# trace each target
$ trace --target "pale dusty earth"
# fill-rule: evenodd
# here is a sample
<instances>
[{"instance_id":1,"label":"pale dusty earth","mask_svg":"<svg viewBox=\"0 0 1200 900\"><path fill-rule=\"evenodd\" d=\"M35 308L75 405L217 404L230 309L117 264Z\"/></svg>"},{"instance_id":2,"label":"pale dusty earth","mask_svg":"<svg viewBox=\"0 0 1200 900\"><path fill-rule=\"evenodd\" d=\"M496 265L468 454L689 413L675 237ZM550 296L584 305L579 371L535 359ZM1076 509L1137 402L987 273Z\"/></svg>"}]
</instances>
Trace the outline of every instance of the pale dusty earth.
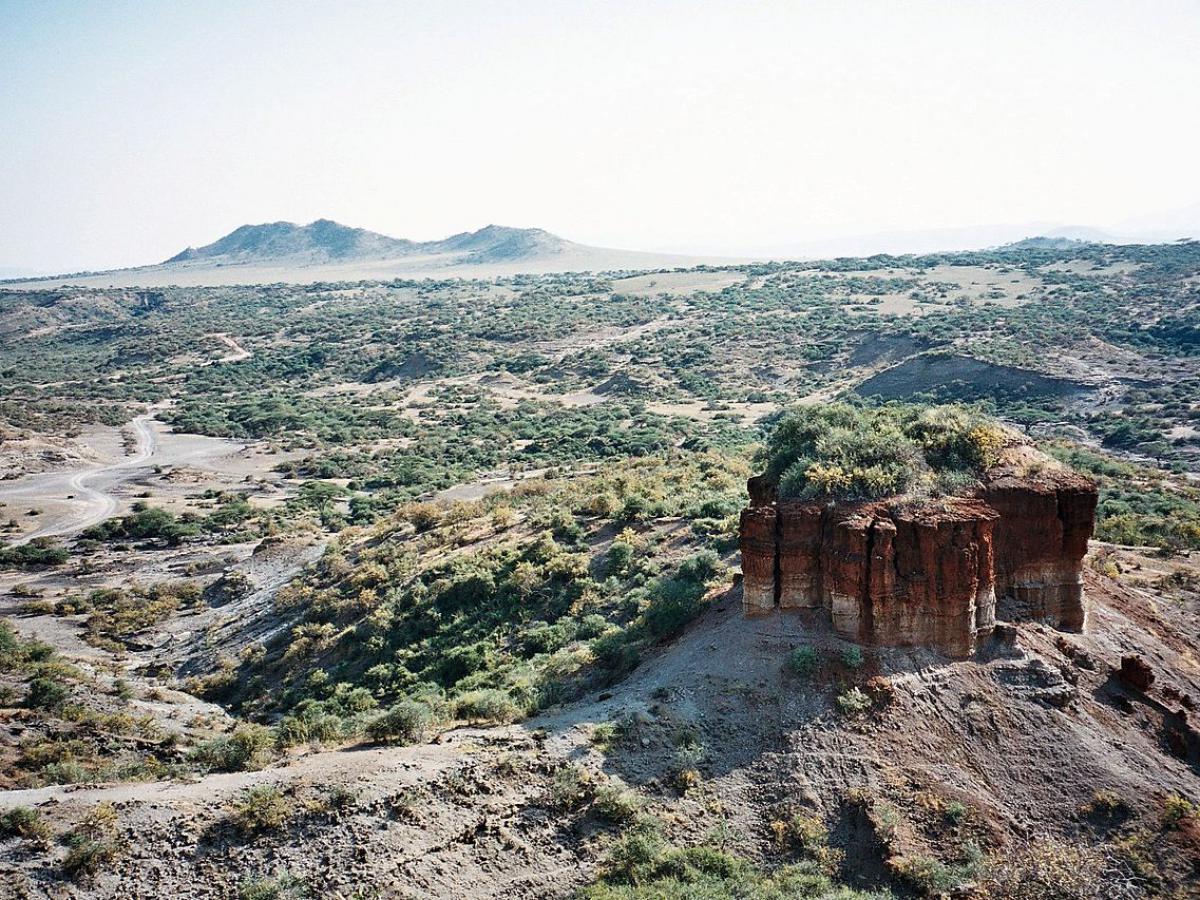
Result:
<instances>
[{"instance_id":1,"label":"pale dusty earth","mask_svg":"<svg viewBox=\"0 0 1200 900\"><path fill-rule=\"evenodd\" d=\"M61 850L42 851L11 841L0 858L0 883L12 897L232 898L250 878L288 874L316 887L317 897L563 898L591 878L617 830L589 811L554 808L549 793L555 771L579 765L596 781L635 785L678 842L696 841L720 827L739 853L770 860L773 852L766 823L780 802L796 803L827 820L836 843L854 850L850 880L867 885L879 877L879 842L849 799L852 788L905 807L914 797L932 795L965 803L997 845L1018 847L1079 817L1079 799L1109 789L1139 810L1152 811L1169 793L1200 796L1200 759L1175 758L1163 750L1161 733L1168 726L1165 687L1200 696L1200 666L1194 652L1195 615L1171 600L1088 573L1091 619L1083 635L1062 635L1038 625L1021 625L1015 644L999 642L976 659L952 662L923 650L878 651L868 664L889 677L896 694L881 714L850 723L833 711L834 682L800 680L786 670L787 653L802 643L813 643L835 658L842 644L818 623L795 612L747 621L740 613L740 589L727 590L681 638L658 649L623 684L518 726L454 729L413 747L356 746L304 751L260 772L213 775L190 781L0 792L0 806L34 805L55 824L69 825L104 800L115 805L130 852L85 889L63 885L54 867ZM281 831L247 838L228 824L229 807L249 786L275 784L297 805L295 815ZM682 728L701 741L700 785L681 796L671 783L670 763ZM1134 650L1149 659L1161 679L1148 695L1129 690L1112 676L1121 655ZM590 739L597 724L624 722L624 736L602 751Z\"/></svg>"},{"instance_id":2,"label":"pale dusty earth","mask_svg":"<svg viewBox=\"0 0 1200 900\"><path fill-rule=\"evenodd\" d=\"M148 414L137 417L122 429L96 426L59 445L47 465L52 470L0 479L0 517L14 520L17 527L2 534L9 544L23 543L38 537L52 537L75 533L113 516L127 513L136 500L147 500L176 512L199 506L192 498L207 489L246 489L248 484L265 500L282 493L281 478L270 470L288 456L263 445L252 445L198 435L176 433ZM9 452L22 452L19 446Z\"/></svg>"}]
</instances>

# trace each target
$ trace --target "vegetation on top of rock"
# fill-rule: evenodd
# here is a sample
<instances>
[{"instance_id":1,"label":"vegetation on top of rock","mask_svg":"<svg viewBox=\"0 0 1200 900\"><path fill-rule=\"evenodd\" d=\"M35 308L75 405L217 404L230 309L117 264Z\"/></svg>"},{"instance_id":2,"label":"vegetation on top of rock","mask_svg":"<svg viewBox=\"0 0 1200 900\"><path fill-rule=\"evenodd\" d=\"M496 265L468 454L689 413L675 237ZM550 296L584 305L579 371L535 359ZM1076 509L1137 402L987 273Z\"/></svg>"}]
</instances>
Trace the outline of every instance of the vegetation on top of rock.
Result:
<instances>
[{"instance_id":1,"label":"vegetation on top of rock","mask_svg":"<svg viewBox=\"0 0 1200 900\"><path fill-rule=\"evenodd\" d=\"M959 406L936 406L890 405L871 409L835 403L794 408L779 420L760 459L766 464L766 479L777 486L780 497L803 499L834 498L863 500L933 490L944 493L959 493L977 476L998 462L1000 450L1011 440L1000 425L974 410Z\"/></svg>"}]
</instances>

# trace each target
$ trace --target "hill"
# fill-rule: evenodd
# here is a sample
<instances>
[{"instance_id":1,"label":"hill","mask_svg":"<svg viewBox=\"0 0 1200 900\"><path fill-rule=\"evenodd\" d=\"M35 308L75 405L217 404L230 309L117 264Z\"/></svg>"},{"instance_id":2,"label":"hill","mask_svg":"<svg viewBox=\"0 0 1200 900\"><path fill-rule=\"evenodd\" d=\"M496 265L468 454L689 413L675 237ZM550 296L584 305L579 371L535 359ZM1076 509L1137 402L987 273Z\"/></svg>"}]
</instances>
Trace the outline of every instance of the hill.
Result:
<instances>
[{"instance_id":1,"label":"hill","mask_svg":"<svg viewBox=\"0 0 1200 900\"><path fill-rule=\"evenodd\" d=\"M1070 237L1058 236L1043 236L1030 237L1007 244L999 248L1002 251L1047 250L1069 250L1082 247L1090 242Z\"/></svg>"},{"instance_id":2,"label":"hill","mask_svg":"<svg viewBox=\"0 0 1200 900\"><path fill-rule=\"evenodd\" d=\"M289 261L304 265L361 260L382 260L418 255L465 257L471 261L515 260L562 252L576 245L540 229L489 225L476 231L460 233L439 241L421 242L394 238L364 229L346 226L328 219L321 219L302 226L287 221L242 226L214 242L199 248L187 248L164 262L168 265L202 260L228 263Z\"/></svg>"},{"instance_id":3,"label":"hill","mask_svg":"<svg viewBox=\"0 0 1200 900\"><path fill-rule=\"evenodd\" d=\"M404 253L414 246L413 242L389 237L359 228L348 227L327 219L322 219L303 226L288 222L279 222L242 226L210 244L197 248L189 247L165 261L164 265L201 260L269 260L298 257L317 260L372 258Z\"/></svg>"},{"instance_id":4,"label":"hill","mask_svg":"<svg viewBox=\"0 0 1200 900\"><path fill-rule=\"evenodd\" d=\"M669 268L699 264L704 259L586 246L565 239L539 228L516 228L494 224L434 241L413 241L321 219L303 226L285 221L241 226L210 244L185 249L159 264L97 272L85 272L31 279L26 283L99 287L145 287L288 283L457 277L479 278L518 274Z\"/></svg>"}]
</instances>

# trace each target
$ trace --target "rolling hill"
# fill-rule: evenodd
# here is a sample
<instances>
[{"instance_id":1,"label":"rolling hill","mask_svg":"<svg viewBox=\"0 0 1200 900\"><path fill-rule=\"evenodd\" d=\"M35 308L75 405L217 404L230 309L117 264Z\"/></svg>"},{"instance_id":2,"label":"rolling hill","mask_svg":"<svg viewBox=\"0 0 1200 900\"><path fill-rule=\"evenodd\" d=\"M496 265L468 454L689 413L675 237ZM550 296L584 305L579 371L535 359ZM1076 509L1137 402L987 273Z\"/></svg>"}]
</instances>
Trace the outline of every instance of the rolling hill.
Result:
<instances>
[{"instance_id":1,"label":"rolling hill","mask_svg":"<svg viewBox=\"0 0 1200 900\"><path fill-rule=\"evenodd\" d=\"M185 286L410 278L483 277L560 272L647 269L697 265L710 259L593 247L575 243L538 228L518 228L495 225L433 241L413 241L321 219L303 226L285 221L241 226L210 244L185 249L157 265L46 277L32 281L100 287L128 287Z\"/></svg>"}]
</instances>

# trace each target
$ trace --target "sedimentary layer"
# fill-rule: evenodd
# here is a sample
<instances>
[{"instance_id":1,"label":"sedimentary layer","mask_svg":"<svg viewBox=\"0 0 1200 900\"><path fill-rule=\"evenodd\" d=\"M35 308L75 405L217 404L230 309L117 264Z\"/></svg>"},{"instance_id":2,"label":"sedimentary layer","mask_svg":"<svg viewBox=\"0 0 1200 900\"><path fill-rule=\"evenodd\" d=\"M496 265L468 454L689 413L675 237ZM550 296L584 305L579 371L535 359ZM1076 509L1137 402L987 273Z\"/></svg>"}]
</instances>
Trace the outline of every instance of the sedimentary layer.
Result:
<instances>
[{"instance_id":1,"label":"sedimentary layer","mask_svg":"<svg viewBox=\"0 0 1200 900\"><path fill-rule=\"evenodd\" d=\"M861 643L894 646L929 646L957 656L971 654L999 617L1006 620L1038 620L1063 630L1081 630L1085 617L1081 566L1094 521L1096 489L1089 481L1066 470L1032 477L1003 474L987 481L976 496L912 502L828 503L777 500L760 478L751 481L752 505L741 513L741 538L746 614L759 615L776 610L823 609L837 634Z\"/></svg>"}]
</instances>

